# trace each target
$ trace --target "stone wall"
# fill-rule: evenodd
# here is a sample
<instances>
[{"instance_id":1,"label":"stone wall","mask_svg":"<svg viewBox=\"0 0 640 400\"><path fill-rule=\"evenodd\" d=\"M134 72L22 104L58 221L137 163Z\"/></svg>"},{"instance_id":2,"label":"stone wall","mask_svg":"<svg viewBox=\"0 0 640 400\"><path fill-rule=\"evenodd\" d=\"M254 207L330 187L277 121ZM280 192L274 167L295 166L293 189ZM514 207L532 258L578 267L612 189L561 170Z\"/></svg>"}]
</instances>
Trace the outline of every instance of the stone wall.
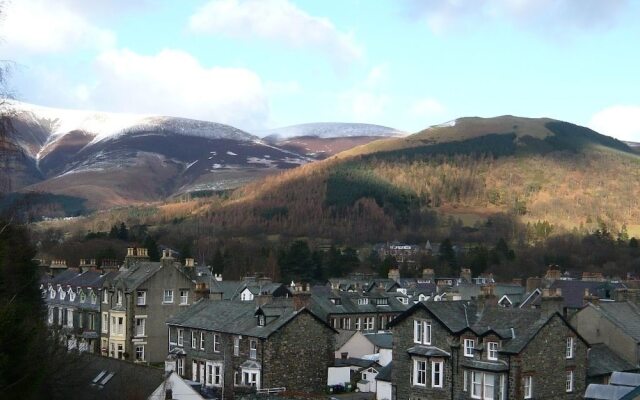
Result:
<instances>
[{"instance_id":1,"label":"stone wall","mask_svg":"<svg viewBox=\"0 0 640 400\"><path fill-rule=\"evenodd\" d=\"M523 377L527 375L533 376L533 399L577 399L582 398L586 388L587 356L587 347L563 321L557 314L541 329L520 355L512 358L510 378L509 398L524 398ZM569 335L574 338L574 356L571 360L566 358L566 339ZM570 393L566 393L566 373L569 369L574 371L574 390Z\"/></svg>"},{"instance_id":2,"label":"stone wall","mask_svg":"<svg viewBox=\"0 0 640 400\"><path fill-rule=\"evenodd\" d=\"M411 356L407 353L407 349L416 346L413 339L413 324L415 319L426 319L431 320L432 327L431 340L432 345L451 353L457 351L457 339L450 334L447 329L443 326L424 309L419 309L411 316L405 319L393 327L393 359L392 382L396 389L397 399L412 399L416 400L431 399L435 400L442 399L451 399L453 371L450 358L444 358L444 380L443 388L431 388L431 359L427 365L427 387L414 386L411 381L413 362Z\"/></svg>"},{"instance_id":3,"label":"stone wall","mask_svg":"<svg viewBox=\"0 0 640 400\"><path fill-rule=\"evenodd\" d=\"M264 388L284 387L289 391L296 391L314 393L323 393L326 387L328 367L334 363L335 332L308 312L304 311L269 337L264 346L262 380Z\"/></svg>"}]
</instances>

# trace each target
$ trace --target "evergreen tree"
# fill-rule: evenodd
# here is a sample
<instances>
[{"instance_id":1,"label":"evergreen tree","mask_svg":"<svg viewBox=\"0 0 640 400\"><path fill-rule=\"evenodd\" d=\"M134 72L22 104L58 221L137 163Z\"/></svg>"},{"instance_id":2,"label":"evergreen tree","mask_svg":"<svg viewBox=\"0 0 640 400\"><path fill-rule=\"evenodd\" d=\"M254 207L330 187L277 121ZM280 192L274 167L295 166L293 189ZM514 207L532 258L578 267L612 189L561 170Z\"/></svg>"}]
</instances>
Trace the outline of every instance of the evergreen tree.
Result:
<instances>
[{"instance_id":1,"label":"evergreen tree","mask_svg":"<svg viewBox=\"0 0 640 400\"><path fill-rule=\"evenodd\" d=\"M47 395L41 391L47 376L47 370L42 362L49 345L42 299L38 286L39 280L37 266L32 262L35 252L29 243L29 239L26 228L0 222L0 389L3 398L20 399L40 398Z\"/></svg>"},{"instance_id":2,"label":"evergreen tree","mask_svg":"<svg viewBox=\"0 0 640 400\"><path fill-rule=\"evenodd\" d=\"M218 247L215 252L213 258L211 262L211 269L213 273L219 274L223 273L225 266L225 259L220 249L220 247Z\"/></svg>"},{"instance_id":3,"label":"evergreen tree","mask_svg":"<svg viewBox=\"0 0 640 400\"><path fill-rule=\"evenodd\" d=\"M148 255L150 259L150 261L159 261L160 259L160 253L156 240L151 236L147 236L144 241L143 245L148 251Z\"/></svg>"},{"instance_id":4,"label":"evergreen tree","mask_svg":"<svg viewBox=\"0 0 640 400\"><path fill-rule=\"evenodd\" d=\"M128 241L129 237L129 232L125 223L123 221L118 228L117 238L124 241Z\"/></svg>"}]
</instances>

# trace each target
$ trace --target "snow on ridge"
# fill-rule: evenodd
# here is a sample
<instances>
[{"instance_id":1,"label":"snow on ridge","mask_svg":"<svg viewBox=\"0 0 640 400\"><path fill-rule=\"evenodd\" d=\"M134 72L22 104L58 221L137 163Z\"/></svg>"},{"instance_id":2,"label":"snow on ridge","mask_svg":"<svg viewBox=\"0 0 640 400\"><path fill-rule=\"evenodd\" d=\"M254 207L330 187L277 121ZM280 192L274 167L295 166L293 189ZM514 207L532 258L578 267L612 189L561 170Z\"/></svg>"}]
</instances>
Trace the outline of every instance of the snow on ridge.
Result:
<instances>
[{"instance_id":1,"label":"snow on ridge","mask_svg":"<svg viewBox=\"0 0 640 400\"><path fill-rule=\"evenodd\" d=\"M344 137L367 136L392 137L405 135L405 133L389 127L379 125L360 123L350 123L328 122L326 123L309 123L272 129L261 133L260 136L274 136L280 139L284 139L297 136L314 136L320 138L335 138Z\"/></svg>"},{"instance_id":2,"label":"snow on ridge","mask_svg":"<svg viewBox=\"0 0 640 400\"><path fill-rule=\"evenodd\" d=\"M457 121L455 118L454 120L453 120L436 125L434 125L430 128L439 128L452 127L456 125Z\"/></svg>"},{"instance_id":3,"label":"snow on ridge","mask_svg":"<svg viewBox=\"0 0 640 400\"><path fill-rule=\"evenodd\" d=\"M54 143L72 131L83 131L92 135L93 139L89 145L105 140L115 139L124 135L151 130L162 133L172 133L190 136L196 136L215 139L254 140L254 136L234 127L218 123L185 118L138 114L105 112L81 110L60 109L41 106L15 101L11 101L11 107L18 117L33 123L50 125L50 134L45 147Z\"/></svg>"}]
</instances>

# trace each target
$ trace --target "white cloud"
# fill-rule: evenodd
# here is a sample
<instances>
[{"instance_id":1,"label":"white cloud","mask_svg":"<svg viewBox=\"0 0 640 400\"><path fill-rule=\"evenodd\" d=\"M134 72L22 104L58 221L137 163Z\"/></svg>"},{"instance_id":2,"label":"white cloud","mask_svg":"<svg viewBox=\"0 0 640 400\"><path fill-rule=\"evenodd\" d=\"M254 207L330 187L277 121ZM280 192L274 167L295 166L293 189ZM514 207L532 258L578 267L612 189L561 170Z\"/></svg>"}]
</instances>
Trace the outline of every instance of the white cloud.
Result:
<instances>
[{"instance_id":1,"label":"white cloud","mask_svg":"<svg viewBox=\"0 0 640 400\"><path fill-rule=\"evenodd\" d=\"M472 26L479 23L501 19L509 21L516 25L528 27L535 27L543 31L565 32L569 29L582 29L607 28L613 25L629 4L629 0L478 0L406 0L407 10L410 15L424 20L434 33L443 33L456 27Z\"/></svg>"},{"instance_id":2,"label":"white cloud","mask_svg":"<svg viewBox=\"0 0 640 400\"><path fill-rule=\"evenodd\" d=\"M409 114L414 117L422 117L420 118L438 116L442 115L445 111L445 107L440 103L436 100L432 98L427 98L416 101L412 104L409 109Z\"/></svg>"},{"instance_id":3,"label":"white cloud","mask_svg":"<svg viewBox=\"0 0 640 400\"><path fill-rule=\"evenodd\" d=\"M385 93L383 86L389 73L389 68L388 64L382 64L372 67L363 80L351 89L340 94L339 97L339 102L343 114L347 114L348 118L356 122L364 122L373 123L381 119L391 102L391 97Z\"/></svg>"},{"instance_id":4,"label":"white cloud","mask_svg":"<svg viewBox=\"0 0 640 400\"><path fill-rule=\"evenodd\" d=\"M315 48L328 54L338 62L350 62L361 57L361 50L356 44L351 34L341 32L327 19L310 15L287 0L212 0L200 8L195 14L190 17L189 28L194 32L214 34L221 34L234 37L251 39L257 37L279 42L297 49Z\"/></svg>"},{"instance_id":5,"label":"white cloud","mask_svg":"<svg viewBox=\"0 0 640 400\"><path fill-rule=\"evenodd\" d=\"M3 39L1 46L6 51L22 53L54 53L77 48L84 48L103 49L115 45L115 36L111 31L94 26L85 18L63 3L54 3L43 0L15 0L4 4L3 15L4 19L0 25L0 35Z\"/></svg>"},{"instance_id":6,"label":"white cloud","mask_svg":"<svg viewBox=\"0 0 640 400\"><path fill-rule=\"evenodd\" d=\"M628 105L616 105L604 109L594 114L589 123L589 127L603 134L615 137L622 140L640 142L640 106Z\"/></svg>"},{"instance_id":7,"label":"white cloud","mask_svg":"<svg viewBox=\"0 0 640 400\"><path fill-rule=\"evenodd\" d=\"M99 56L96 63L98 80L90 89L91 93L87 96L93 107L114 111L170 115L214 121L229 124L246 129L261 128L268 119L269 108L264 86L259 76L248 69L241 68L203 67L191 54L178 50L164 50L152 56L141 55L126 49L106 51Z\"/></svg>"}]
</instances>

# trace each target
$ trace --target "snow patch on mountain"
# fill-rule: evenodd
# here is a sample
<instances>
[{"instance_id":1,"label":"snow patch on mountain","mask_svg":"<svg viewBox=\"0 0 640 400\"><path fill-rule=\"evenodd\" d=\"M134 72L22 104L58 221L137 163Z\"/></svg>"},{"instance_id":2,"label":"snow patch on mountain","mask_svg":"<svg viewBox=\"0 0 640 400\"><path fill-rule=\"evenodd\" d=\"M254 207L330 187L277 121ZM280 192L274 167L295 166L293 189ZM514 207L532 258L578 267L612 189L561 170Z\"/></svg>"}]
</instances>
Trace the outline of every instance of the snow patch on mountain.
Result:
<instances>
[{"instance_id":1,"label":"snow patch on mountain","mask_svg":"<svg viewBox=\"0 0 640 400\"><path fill-rule=\"evenodd\" d=\"M293 137L306 136L311 136L321 138L360 137L361 136L392 137L403 136L407 133L389 127L371 124L357 123L330 123L309 123L273 129L266 131L257 133L258 136L267 137L280 140Z\"/></svg>"}]
</instances>

